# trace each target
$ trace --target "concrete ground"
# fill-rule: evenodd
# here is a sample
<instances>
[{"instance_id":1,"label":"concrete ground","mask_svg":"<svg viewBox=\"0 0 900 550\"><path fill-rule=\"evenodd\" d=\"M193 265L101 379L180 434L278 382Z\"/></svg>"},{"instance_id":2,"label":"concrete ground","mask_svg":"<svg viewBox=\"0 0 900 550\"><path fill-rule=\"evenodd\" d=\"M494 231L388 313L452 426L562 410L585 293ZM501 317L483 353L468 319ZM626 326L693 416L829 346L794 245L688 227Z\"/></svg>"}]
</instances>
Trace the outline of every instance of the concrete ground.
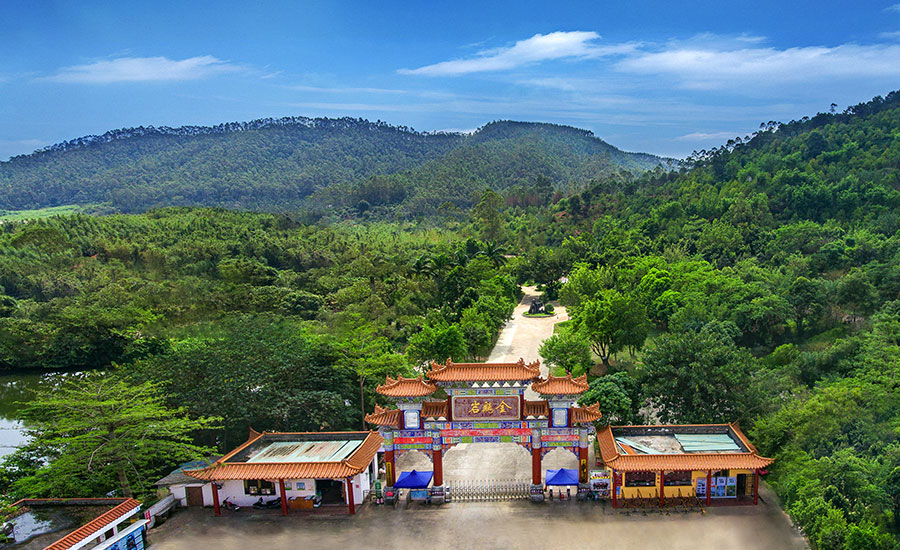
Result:
<instances>
[{"instance_id":1,"label":"concrete ground","mask_svg":"<svg viewBox=\"0 0 900 550\"><path fill-rule=\"evenodd\" d=\"M218 550L243 550L248 547L276 550L300 547L329 549L434 547L488 550L544 547L561 548L649 549L690 550L709 547L718 550L791 550L809 547L775 501L775 497L763 486L760 506L715 506L701 513L632 513L612 509L608 502L545 502L537 505L524 500L505 502L452 502L439 507L415 503L407 509L405 503L393 508L365 504L356 516L316 514L283 518L277 511L242 510L216 518L209 509L184 510L150 533L152 550L183 550L214 547ZM524 448L511 444L458 444L444 456L444 482L471 480L530 480L531 457ZM556 317L533 319L521 316L540 293L526 286L524 298L501 333L489 362L533 361L543 340L553 334L553 324L569 319L564 308L556 308ZM397 470L432 470L431 460L419 452L410 452L398 457ZM577 468L575 454L558 448L544 457L543 468ZM542 375L547 376L548 368L542 364ZM589 464L595 464L592 447ZM529 390L528 399L539 398Z\"/></svg>"},{"instance_id":2,"label":"concrete ground","mask_svg":"<svg viewBox=\"0 0 900 550\"><path fill-rule=\"evenodd\" d=\"M608 503L549 502L533 504L525 500L506 502L464 502L433 506L414 503L407 509L405 503L392 508L367 504L354 517L317 515L282 517L276 512L262 512L246 509L217 518L207 509L191 509L180 512L149 534L152 550L189 550L205 548L244 550L249 547L276 550L297 548L350 550L360 548L450 548L487 550L496 549L572 548L637 549L695 550L702 547L720 550L791 550L808 548L803 538L785 519L779 508L764 497L765 502L757 506L736 506L714 507L704 512L631 514L612 509Z\"/></svg>"}]
</instances>

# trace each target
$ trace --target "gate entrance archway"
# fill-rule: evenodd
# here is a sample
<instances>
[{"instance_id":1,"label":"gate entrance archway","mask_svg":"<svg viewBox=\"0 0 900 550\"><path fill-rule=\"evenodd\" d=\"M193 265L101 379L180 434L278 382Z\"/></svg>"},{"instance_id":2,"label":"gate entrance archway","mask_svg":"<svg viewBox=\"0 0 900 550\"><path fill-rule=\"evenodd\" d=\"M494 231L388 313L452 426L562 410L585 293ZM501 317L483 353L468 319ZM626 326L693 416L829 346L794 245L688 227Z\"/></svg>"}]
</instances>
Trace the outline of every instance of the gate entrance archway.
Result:
<instances>
[{"instance_id":1,"label":"gate entrance archway","mask_svg":"<svg viewBox=\"0 0 900 550\"><path fill-rule=\"evenodd\" d=\"M376 408L375 412L366 416L367 421L377 426L384 439L387 486L392 486L397 474L397 459L410 450L424 451L431 459L434 472L432 495L435 502L443 502L444 470L444 455L457 445L509 443L524 447L531 454L531 498L535 501L543 500L543 456L556 448L568 449L578 460L580 490L587 491L588 441L594 432L593 423L601 417L598 403L584 408L574 405L578 396L589 388L586 377L540 377L539 361L527 365L522 358L516 363L453 363L448 359L444 365L433 362L425 377L388 379L376 391L398 403L396 409ZM426 400L441 387L449 397L440 401ZM530 387L543 399L526 400L523 393Z\"/></svg>"}]
</instances>

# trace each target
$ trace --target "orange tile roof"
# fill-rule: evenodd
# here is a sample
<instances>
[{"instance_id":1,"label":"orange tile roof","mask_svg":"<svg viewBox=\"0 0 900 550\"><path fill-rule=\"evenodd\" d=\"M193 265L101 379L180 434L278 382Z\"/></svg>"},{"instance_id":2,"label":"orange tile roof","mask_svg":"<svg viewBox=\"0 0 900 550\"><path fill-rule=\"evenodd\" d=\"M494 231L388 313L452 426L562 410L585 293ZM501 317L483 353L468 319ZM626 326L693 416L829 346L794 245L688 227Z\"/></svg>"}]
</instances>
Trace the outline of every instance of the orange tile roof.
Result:
<instances>
[{"instance_id":1,"label":"orange tile roof","mask_svg":"<svg viewBox=\"0 0 900 550\"><path fill-rule=\"evenodd\" d=\"M546 380L542 380L532 383L531 388L536 392L543 395L573 395L582 393L590 389L585 374L573 379L570 373L565 376L549 376Z\"/></svg>"},{"instance_id":2,"label":"orange tile roof","mask_svg":"<svg viewBox=\"0 0 900 550\"><path fill-rule=\"evenodd\" d=\"M422 376L414 378L407 378L400 376L395 380L390 377L386 377L386 382L376 388L376 392L383 395L391 397L420 397L429 395L437 390L437 386L430 382L423 380Z\"/></svg>"},{"instance_id":3,"label":"orange tile roof","mask_svg":"<svg viewBox=\"0 0 900 550\"><path fill-rule=\"evenodd\" d=\"M340 461L317 462L266 463L226 462L229 458L267 434L263 431L258 437L250 440L208 467L200 470L184 470L185 474L206 481L217 481L241 479L270 479L341 478L353 476L365 470L376 454L384 439L376 432L369 432L359 446L346 458ZM281 432L282 435L318 435L329 432L299 432L295 433ZM330 432L338 434L343 432Z\"/></svg>"},{"instance_id":4,"label":"orange tile roof","mask_svg":"<svg viewBox=\"0 0 900 550\"><path fill-rule=\"evenodd\" d=\"M448 418L449 412L448 400L441 401L423 402L422 415L425 418L439 418L441 417Z\"/></svg>"},{"instance_id":5,"label":"orange tile roof","mask_svg":"<svg viewBox=\"0 0 900 550\"><path fill-rule=\"evenodd\" d=\"M107 530L109 525L141 506L140 502L132 498L127 498L111 509L96 518L76 529L62 538L44 548L44 550L66 550L86 539L93 538L100 535L103 531Z\"/></svg>"},{"instance_id":6,"label":"orange tile roof","mask_svg":"<svg viewBox=\"0 0 900 550\"><path fill-rule=\"evenodd\" d=\"M544 400L524 400L523 413L525 417L531 416L535 417L540 416L549 416L549 403Z\"/></svg>"},{"instance_id":7,"label":"orange tile roof","mask_svg":"<svg viewBox=\"0 0 900 550\"><path fill-rule=\"evenodd\" d=\"M748 469L752 470L766 467L772 463L774 459L759 456L752 445L748 446L751 452L731 453L710 453L648 454L624 455L618 452L612 428L608 426L596 434L603 461L607 466L620 471L647 471L670 470L688 471L738 469ZM748 443L742 433L738 437L744 442ZM734 424L710 426L727 426L734 430Z\"/></svg>"},{"instance_id":8,"label":"orange tile roof","mask_svg":"<svg viewBox=\"0 0 900 550\"><path fill-rule=\"evenodd\" d=\"M572 423L591 423L600 419L602 415L599 409L599 403L597 403L584 407L572 407Z\"/></svg>"},{"instance_id":9,"label":"orange tile roof","mask_svg":"<svg viewBox=\"0 0 900 550\"><path fill-rule=\"evenodd\" d=\"M372 424L382 426L391 426L395 427L399 426L399 417L400 411L396 409L386 409L376 405L373 413L370 413L365 416L365 421Z\"/></svg>"},{"instance_id":10,"label":"orange tile roof","mask_svg":"<svg viewBox=\"0 0 900 550\"><path fill-rule=\"evenodd\" d=\"M521 359L515 363L454 363L448 359L443 365L433 361L431 365L431 370L425 375L430 379L438 382L499 381L524 381L536 379L540 376L540 360L527 364Z\"/></svg>"}]
</instances>

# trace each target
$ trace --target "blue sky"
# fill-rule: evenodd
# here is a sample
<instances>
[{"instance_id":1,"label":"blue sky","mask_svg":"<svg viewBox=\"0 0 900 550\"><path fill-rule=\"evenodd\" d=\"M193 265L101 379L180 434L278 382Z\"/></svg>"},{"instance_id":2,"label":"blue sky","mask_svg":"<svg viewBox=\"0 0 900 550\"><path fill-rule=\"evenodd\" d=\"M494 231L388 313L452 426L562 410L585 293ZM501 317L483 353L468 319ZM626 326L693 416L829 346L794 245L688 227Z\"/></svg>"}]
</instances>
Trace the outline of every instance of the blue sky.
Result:
<instances>
[{"instance_id":1,"label":"blue sky","mask_svg":"<svg viewBox=\"0 0 900 550\"><path fill-rule=\"evenodd\" d=\"M788 120L828 109L832 101L842 108L900 88L900 5L896 1L705 1L456 2L53 2L5 0L0 21L0 160L66 139L127 126L205 124L294 115L363 117L426 130L472 130L496 118L553 122L585 128L622 149L680 156L753 132L765 120Z\"/></svg>"}]
</instances>

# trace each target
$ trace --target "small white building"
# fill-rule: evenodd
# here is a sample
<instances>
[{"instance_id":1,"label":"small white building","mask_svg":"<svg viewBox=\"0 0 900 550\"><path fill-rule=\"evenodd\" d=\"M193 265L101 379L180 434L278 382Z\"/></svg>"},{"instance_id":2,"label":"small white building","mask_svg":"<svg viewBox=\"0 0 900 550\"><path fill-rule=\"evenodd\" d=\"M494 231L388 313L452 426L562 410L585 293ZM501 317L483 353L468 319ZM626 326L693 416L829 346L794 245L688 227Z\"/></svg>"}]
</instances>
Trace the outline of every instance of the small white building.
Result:
<instances>
[{"instance_id":1,"label":"small white building","mask_svg":"<svg viewBox=\"0 0 900 550\"><path fill-rule=\"evenodd\" d=\"M13 506L24 508L26 512L13 520L14 523L21 522L30 526L28 537L17 541L32 547L45 544L45 540L58 537L60 532L53 525L70 516L69 520L79 518L82 522L85 513L89 512L88 518L95 513L91 520L44 547L44 550L143 550L146 546L146 526L149 522L141 516L141 502L131 498L41 498L18 500ZM37 514L40 518L30 518L30 514ZM14 536L18 527L17 523L14 528Z\"/></svg>"},{"instance_id":2,"label":"small white building","mask_svg":"<svg viewBox=\"0 0 900 550\"><path fill-rule=\"evenodd\" d=\"M249 439L242 445L207 466L192 469L187 465L159 481L157 485L167 487L182 506L212 506L217 516L228 503L247 508L260 501L269 502L280 499L279 507L286 516L291 509L305 509L321 506L347 506L351 515L363 500L377 474L377 453L383 439L377 432L256 432L251 430Z\"/></svg>"}]
</instances>

